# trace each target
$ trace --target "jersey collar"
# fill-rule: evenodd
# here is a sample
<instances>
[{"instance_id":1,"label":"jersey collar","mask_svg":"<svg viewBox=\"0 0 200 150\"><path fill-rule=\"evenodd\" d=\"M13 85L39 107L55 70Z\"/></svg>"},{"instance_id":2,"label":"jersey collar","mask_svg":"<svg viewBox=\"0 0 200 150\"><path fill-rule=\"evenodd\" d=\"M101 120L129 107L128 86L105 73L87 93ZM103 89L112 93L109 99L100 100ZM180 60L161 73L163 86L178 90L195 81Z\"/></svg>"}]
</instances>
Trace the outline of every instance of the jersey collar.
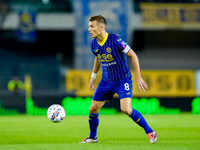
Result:
<instances>
[{"instance_id":1,"label":"jersey collar","mask_svg":"<svg viewBox=\"0 0 200 150\"><path fill-rule=\"evenodd\" d=\"M100 46L103 46L105 43L108 37L108 33L107 32L102 42L97 41Z\"/></svg>"}]
</instances>

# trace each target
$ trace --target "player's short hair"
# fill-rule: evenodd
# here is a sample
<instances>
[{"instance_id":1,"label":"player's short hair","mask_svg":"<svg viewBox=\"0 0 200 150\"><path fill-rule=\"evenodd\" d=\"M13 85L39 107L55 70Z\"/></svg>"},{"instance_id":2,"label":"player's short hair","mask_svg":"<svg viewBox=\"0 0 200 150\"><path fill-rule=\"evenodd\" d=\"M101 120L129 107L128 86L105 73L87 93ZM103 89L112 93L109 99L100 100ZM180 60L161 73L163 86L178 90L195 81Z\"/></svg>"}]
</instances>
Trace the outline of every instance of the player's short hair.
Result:
<instances>
[{"instance_id":1,"label":"player's short hair","mask_svg":"<svg viewBox=\"0 0 200 150\"><path fill-rule=\"evenodd\" d=\"M101 15L94 15L96 16L91 16L89 19L89 21L97 21L97 23L102 23L106 25L106 19Z\"/></svg>"}]
</instances>

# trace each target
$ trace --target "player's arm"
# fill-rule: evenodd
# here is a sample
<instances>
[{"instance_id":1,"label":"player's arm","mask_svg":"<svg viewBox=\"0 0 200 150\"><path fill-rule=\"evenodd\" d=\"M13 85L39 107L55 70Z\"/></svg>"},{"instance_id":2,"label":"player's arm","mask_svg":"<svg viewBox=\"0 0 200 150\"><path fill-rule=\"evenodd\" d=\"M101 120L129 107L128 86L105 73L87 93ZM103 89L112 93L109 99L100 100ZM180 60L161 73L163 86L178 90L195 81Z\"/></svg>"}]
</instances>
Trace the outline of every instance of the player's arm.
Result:
<instances>
[{"instance_id":1,"label":"player's arm","mask_svg":"<svg viewBox=\"0 0 200 150\"><path fill-rule=\"evenodd\" d=\"M148 89L148 86L144 81L141 76L140 71L140 67L138 58L135 52L131 49L125 54L131 58L132 62L135 72L136 81L137 85L139 88L141 92L145 91L145 88Z\"/></svg>"},{"instance_id":2,"label":"player's arm","mask_svg":"<svg viewBox=\"0 0 200 150\"><path fill-rule=\"evenodd\" d=\"M96 57L94 63L93 69L91 77L89 84L89 88L91 91L91 88L95 90L94 83L96 79L96 75L100 67L100 62L98 58L99 57Z\"/></svg>"}]
</instances>

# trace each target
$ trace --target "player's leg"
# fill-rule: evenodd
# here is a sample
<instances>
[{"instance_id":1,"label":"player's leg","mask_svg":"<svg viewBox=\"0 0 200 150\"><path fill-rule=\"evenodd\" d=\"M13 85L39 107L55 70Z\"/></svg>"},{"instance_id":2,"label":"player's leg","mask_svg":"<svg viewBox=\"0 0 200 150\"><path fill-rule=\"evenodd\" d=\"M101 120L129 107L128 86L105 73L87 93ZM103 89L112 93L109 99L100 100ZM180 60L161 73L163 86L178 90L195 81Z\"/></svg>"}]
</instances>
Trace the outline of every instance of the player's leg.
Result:
<instances>
[{"instance_id":1,"label":"player's leg","mask_svg":"<svg viewBox=\"0 0 200 150\"><path fill-rule=\"evenodd\" d=\"M106 101L95 101L93 99L89 110L90 111L89 118L89 123L90 133L89 137L87 137L82 141L79 143L96 143L98 142L97 135L97 130L99 123L99 111L103 105L104 105Z\"/></svg>"},{"instance_id":2,"label":"player's leg","mask_svg":"<svg viewBox=\"0 0 200 150\"><path fill-rule=\"evenodd\" d=\"M99 115L99 111L101 107L105 104L105 101L94 101L93 99L91 106L89 110L90 110L89 119L90 134L89 138L96 138L97 134L97 128L99 124L99 117L98 119Z\"/></svg>"},{"instance_id":3,"label":"player's leg","mask_svg":"<svg viewBox=\"0 0 200 150\"><path fill-rule=\"evenodd\" d=\"M158 139L157 134L155 131L153 131L144 118L140 112L136 110L131 107L131 103L132 99L130 98L125 98L120 100L120 104L122 112L123 112L128 115L129 115L130 118L136 123L143 128L148 136L151 143L155 143Z\"/></svg>"},{"instance_id":4,"label":"player's leg","mask_svg":"<svg viewBox=\"0 0 200 150\"><path fill-rule=\"evenodd\" d=\"M116 89L115 87L115 92L119 95L120 101L120 105L122 112L123 112L129 116L135 122L143 128L147 134L149 138L152 138L152 134L153 136L153 140L150 140L151 143L154 143L157 139L157 135L150 127L144 118L141 114L141 113L136 110L132 108L131 104L132 98L132 82L131 78L128 78L118 83L117 84Z\"/></svg>"},{"instance_id":5,"label":"player's leg","mask_svg":"<svg viewBox=\"0 0 200 150\"><path fill-rule=\"evenodd\" d=\"M131 103L132 99L130 98L123 98L125 99L121 99L120 102L121 111L125 113L130 117L131 117L134 122L135 122L143 128L144 128L145 132L148 134L152 132L153 132L153 131L147 123L146 121L140 112L136 110L131 107Z\"/></svg>"},{"instance_id":6,"label":"player's leg","mask_svg":"<svg viewBox=\"0 0 200 150\"><path fill-rule=\"evenodd\" d=\"M105 103L106 101L111 99L113 97L114 93L115 92L110 91L109 87L102 81L101 80L97 88L93 97L93 98L89 111L90 111L89 118L90 135L89 137L85 139L81 142L79 143L96 143L98 142L97 137L97 129L99 124L99 120L98 115L99 117L99 111Z\"/></svg>"}]
</instances>

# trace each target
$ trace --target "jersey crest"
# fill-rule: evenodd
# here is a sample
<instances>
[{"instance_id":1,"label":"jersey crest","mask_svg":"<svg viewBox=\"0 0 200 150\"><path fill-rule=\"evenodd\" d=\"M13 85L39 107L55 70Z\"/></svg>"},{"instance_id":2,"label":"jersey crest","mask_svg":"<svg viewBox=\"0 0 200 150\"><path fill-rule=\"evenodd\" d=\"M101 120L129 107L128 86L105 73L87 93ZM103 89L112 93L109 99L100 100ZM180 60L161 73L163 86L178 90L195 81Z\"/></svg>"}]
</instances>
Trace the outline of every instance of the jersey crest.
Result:
<instances>
[{"instance_id":1,"label":"jersey crest","mask_svg":"<svg viewBox=\"0 0 200 150\"><path fill-rule=\"evenodd\" d=\"M111 53L111 48L109 47L107 47L106 50L108 53Z\"/></svg>"}]
</instances>

